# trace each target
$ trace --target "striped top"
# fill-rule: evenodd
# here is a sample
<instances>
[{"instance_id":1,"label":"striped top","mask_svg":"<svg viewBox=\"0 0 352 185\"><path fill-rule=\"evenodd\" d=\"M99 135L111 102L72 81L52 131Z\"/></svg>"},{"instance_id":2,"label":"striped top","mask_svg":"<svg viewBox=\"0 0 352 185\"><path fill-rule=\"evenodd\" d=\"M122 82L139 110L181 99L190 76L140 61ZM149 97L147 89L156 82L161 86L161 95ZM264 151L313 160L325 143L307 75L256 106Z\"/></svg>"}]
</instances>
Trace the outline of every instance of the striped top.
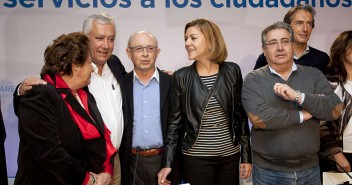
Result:
<instances>
[{"instance_id":1,"label":"striped top","mask_svg":"<svg viewBox=\"0 0 352 185\"><path fill-rule=\"evenodd\" d=\"M203 116L200 129L197 140L193 146L187 151L183 149L183 154L193 156L229 156L239 152L240 148L239 145L235 146L230 133L229 124L225 113L219 101L213 96L212 96L208 102L206 109ZM217 78L217 74L210 76L201 76L201 80L208 90L211 90Z\"/></svg>"}]
</instances>

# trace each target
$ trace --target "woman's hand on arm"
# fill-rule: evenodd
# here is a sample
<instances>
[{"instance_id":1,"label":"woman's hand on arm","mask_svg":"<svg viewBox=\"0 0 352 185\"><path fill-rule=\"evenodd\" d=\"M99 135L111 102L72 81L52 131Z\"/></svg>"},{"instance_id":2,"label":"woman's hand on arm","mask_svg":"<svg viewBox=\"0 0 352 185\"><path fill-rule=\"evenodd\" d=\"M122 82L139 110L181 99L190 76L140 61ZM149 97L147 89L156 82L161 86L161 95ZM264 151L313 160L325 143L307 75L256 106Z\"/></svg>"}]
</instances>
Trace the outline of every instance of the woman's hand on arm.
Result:
<instances>
[{"instance_id":1,"label":"woman's hand on arm","mask_svg":"<svg viewBox=\"0 0 352 185\"><path fill-rule=\"evenodd\" d=\"M169 167L168 167L161 169L161 170L158 174L158 185L169 185L172 183L166 179L166 178L171 171L171 168Z\"/></svg>"}]
</instances>

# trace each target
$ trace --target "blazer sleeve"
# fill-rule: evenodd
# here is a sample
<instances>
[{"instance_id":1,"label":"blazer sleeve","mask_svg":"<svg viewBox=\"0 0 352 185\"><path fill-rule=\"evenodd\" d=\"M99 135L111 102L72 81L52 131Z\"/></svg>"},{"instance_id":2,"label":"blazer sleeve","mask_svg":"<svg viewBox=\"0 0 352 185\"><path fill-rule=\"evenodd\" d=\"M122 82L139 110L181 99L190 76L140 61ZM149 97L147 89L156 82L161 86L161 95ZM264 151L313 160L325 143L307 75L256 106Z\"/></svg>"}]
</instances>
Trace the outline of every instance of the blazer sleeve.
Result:
<instances>
[{"instance_id":1,"label":"blazer sleeve","mask_svg":"<svg viewBox=\"0 0 352 185\"><path fill-rule=\"evenodd\" d=\"M183 128L182 127L183 121L182 123L183 117L181 103L181 85L180 87L178 76L176 72L173 76L171 89L170 94L171 99L169 111L168 124L168 129L167 134L165 140L165 151L163 163L163 167L172 167L175 155L176 148L178 143L179 133L179 129Z\"/></svg>"},{"instance_id":2,"label":"blazer sleeve","mask_svg":"<svg viewBox=\"0 0 352 185\"><path fill-rule=\"evenodd\" d=\"M237 64L235 69L236 79L236 85L235 90L236 88L236 92L234 95L235 100L234 105L234 114L235 122L236 120L238 122L237 126L239 127L241 151L241 163L252 163L251 147L250 142L250 134L247 115L243 107L242 103L241 96L243 81L241 71L238 65Z\"/></svg>"}]
</instances>

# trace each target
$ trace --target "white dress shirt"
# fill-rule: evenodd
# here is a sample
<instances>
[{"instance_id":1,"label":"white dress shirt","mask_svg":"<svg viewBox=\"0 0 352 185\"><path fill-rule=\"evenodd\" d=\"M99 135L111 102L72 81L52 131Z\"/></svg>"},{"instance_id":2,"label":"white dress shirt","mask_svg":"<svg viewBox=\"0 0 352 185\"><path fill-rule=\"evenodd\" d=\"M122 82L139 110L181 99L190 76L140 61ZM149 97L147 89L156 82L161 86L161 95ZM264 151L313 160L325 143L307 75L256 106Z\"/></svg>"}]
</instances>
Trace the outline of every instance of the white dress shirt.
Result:
<instances>
[{"instance_id":1,"label":"white dress shirt","mask_svg":"<svg viewBox=\"0 0 352 185\"><path fill-rule=\"evenodd\" d=\"M98 73L98 68L94 66L94 71L91 76L91 82L89 85L89 90L93 95L96 100L98 108L101 114L105 124L111 132L110 136L112 143L116 149L119 149L121 143L123 131L123 122L122 99L122 95L120 86L107 64L105 64L103 68L101 77Z\"/></svg>"}]
</instances>

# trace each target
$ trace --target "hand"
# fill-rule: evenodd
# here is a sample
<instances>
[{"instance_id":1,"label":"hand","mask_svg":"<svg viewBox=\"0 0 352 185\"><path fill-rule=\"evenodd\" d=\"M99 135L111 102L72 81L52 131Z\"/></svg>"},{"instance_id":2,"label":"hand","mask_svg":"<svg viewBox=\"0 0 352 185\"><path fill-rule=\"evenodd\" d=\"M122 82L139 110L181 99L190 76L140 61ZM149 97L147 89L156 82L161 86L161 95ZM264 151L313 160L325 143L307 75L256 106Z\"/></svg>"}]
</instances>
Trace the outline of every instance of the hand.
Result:
<instances>
[{"instance_id":1,"label":"hand","mask_svg":"<svg viewBox=\"0 0 352 185\"><path fill-rule=\"evenodd\" d=\"M295 101L297 95L297 91L296 91L286 84L279 83L275 83L273 89L276 95L280 96L281 97L286 100L293 101Z\"/></svg>"},{"instance_id":2,"label":"hand","mask_svg":"<svg viewBox=\"0 0 352 185\"><path fill-rule=\"evenodd\" d=\"M92 172L88 172L90 173L90 177L89 180L86 185L92 185L96 184L96 174ZM93 176L95 177L92 177Z\"/></svg>"},{"instance_id":3,"label":"hand","mask_svg":"<svg viewBox=\"0 0 352 185\"><path fill-rule=\"evenodd\" d=\"M109 185L109 184L111 180L111 175L109 173L105 172L97 174L92 174L96 176L96 185Z\"/></svg>"},{"instance_id":4,"label":"hand","mask_svg":"<svg viewBox=\"0 0 352 185\"><path fill-rule=\"evenodd\" d=\"M168 167L161 169L161 170L158 174L158 185L169 185L172 183L166 179L167 175L171 172L171 168L169 167Z\"/></svg>"},{"instance_id":5,"label":"hand","mask_svg":"<svg viewBox=\"0 0 352 185\"><path fill-rule=\"evenodd\" d=\"M335 160L345 171L349 172L351 171L351 167L348 161L343 154L343 153L340 152L338 153L333 156ZM344 171L337 165L337 169L342 172Z\"/></svg>"},{"instance_id":6,"label":"hand","mask_svg":"<svg viewBox=\"0 0 352 185\"><path fill-rule=\"evenodd\" d=\"M19 91L19 95L24 95L26 91L31 89L33 85L37 85L42 84L44 85L48 83L47 82L41 79L34 77L27 77L27 79L26 77L20 86L19 90L17 91Z\"/></svg>"},{"instance_id":7,"label":"hand","mask_svg":"<svg viewBox=\"0 0 352 185\"><path fill-rule=\"evenodd\" d=\"M240 164L240 178L243 179L250 177L252 170L252 164L248 163L244 163Z\"/></svg>"},{"instance_id":8,"label":"hand","mask_svg":"<svg viewBox=\"0 0 352 185\"><path fill-rule=\"evenodd\" d=\"M301 110L303 114L303 121L306 121L312 118L313 116L308 112L303 109Z\"/></svg>"},{"instance_id":9,"label":"hand","mask_svg":"<svg viewBox=\"0 0 352 185\"><path fill-rule=\"evenodd\" d=\"M163 70L163 72L171 76L173 75L173 71L165 70Z\"/></svg>"}]
</instances>

